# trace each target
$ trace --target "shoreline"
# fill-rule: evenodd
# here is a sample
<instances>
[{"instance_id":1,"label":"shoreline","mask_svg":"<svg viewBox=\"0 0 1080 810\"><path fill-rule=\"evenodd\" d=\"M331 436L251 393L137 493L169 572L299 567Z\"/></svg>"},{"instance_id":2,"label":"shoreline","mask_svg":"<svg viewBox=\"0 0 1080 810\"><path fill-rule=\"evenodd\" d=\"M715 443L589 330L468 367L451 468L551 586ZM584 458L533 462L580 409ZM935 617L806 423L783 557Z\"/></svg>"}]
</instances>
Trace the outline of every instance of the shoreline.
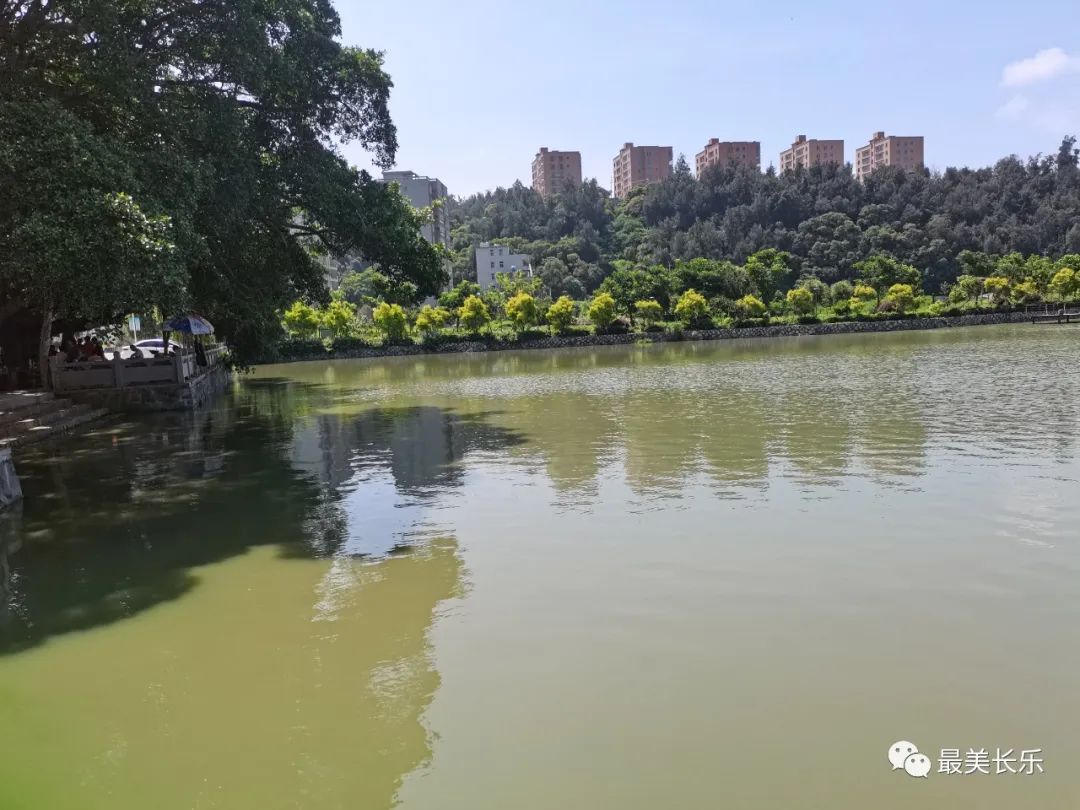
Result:
<instances>
[{"instance_id":1,"label":"shoreline","mask_svg":"<svg viewBox=\"0 0 1080 810\"><path fill-rule=\"evenodd\" d=\"M422 344L367 347L284 358L261 360L252 365L271 365L328 360L358 359L462 353L573 348L616 345L632 345L643 341L652 343L692 341L714 341L752 338L756 339L862 333L878 333L1020 323L1031 321L1030 313L1008 312L922 318L902 318L873 321L846 321L830 323L769 325L752 327L597 335L553 336L520 341L473 340L427 346Z\"/></svg>"}]
</instances>

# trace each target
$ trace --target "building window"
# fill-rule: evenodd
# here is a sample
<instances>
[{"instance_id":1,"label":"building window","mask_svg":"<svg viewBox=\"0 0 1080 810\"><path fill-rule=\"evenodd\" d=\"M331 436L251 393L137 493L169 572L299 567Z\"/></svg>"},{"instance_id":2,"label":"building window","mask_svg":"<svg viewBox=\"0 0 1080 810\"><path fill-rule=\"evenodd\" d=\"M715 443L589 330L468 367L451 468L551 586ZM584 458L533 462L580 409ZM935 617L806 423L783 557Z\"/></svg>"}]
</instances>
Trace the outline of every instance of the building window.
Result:
<instances>
[{"instance_id":1,"label":"building window","mask_svg":"<svg viewBox=\"0 0 1080 810\"><path fill-rule=\"evenodd\" d=\"M504 263L501 259L499 262L499 267L502 268L504 267Z\"/></svg>"},{"instance_id":2,"label":"building window","mask_svg":"<svg viewBox=\"0 0 1080 810\"><path fill-rule=\"evenodd\" d=\"M491 269L494 269L495 265L494 261L491 261Z\"/></svg>"}]
</instances>

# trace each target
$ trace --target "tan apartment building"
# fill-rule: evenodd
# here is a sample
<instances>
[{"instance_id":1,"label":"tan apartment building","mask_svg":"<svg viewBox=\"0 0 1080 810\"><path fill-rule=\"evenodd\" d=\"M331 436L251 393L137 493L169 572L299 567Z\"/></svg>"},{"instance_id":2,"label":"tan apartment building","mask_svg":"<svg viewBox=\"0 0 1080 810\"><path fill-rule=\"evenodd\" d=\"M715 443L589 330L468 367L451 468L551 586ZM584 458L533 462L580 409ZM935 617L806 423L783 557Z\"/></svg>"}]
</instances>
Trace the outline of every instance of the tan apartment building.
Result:
<instances>
[{"instance_id":1,"label":"tan apartment building","mask_svg":"<svg viewBox=\"0 0 1080 810\"><path fill-rule=\"evenodd\" d=\"M854 168L856 178L861 181L872 172L883 166L898 166L904 169L916 169L924 166L924 136L886 136L882 130L874 133L869 143L856 149Z\"/></svg>"},{"instance_id":2,"label":"tan apartment building","mask_svg":"<svg viewBox=\"0 0 1080 810\"><path fill-rule=\"evenodd\" d=\"M532 162L532 187L544 197L563 192L569 186L577 189L582 183L582 174L581 153L576 151L552 151L542 146Z\"/></svg>"},{"instance_id":3,"label":"tan apartment building","mask_svg":"<svg viewBox=\"0 0 1080 810\"><path fill-rule=\"evenodd\" d=\"M660 181L672 175L673 146L636 146L628 141L622 148L613 161L613 185L612 190L615 198L626 197L633 188L646 184Z\"/></svg>"},{"instance_id":4,"label":"tan apartment building","mask_svg":"<svg viewBox=\"0 0 1080 810\"><path fill-rule=\"evenodd\" d=\"M696 171L699 178L706 168L714 165L727 166L732 164L760 170L761 156L760 142L723 142L713 138L708 141L703 150L696 155Z\"/></svg>"},{"instance_id":5,"label":"tan apartment building","mask_svg":"<svg viewBox=\"0 0 1080 810\"><path fill-rule=\"evenodd\" d=\"M804 135L798 135L791 147L780 154L780 172L819 165L835 164L844 165L844 140L825 140L809 139Z\"/></svg>"}]
</instances>

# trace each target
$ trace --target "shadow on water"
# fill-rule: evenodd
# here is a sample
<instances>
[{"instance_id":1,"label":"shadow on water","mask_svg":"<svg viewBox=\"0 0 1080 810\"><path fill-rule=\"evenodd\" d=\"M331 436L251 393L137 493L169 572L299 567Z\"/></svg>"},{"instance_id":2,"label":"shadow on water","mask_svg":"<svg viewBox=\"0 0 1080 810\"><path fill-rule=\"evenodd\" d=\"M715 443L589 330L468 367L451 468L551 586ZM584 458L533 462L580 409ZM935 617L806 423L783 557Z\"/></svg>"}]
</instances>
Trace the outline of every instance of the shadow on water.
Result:
<instances>
[{"instance_id":1,"label":"shadow on water","mask_svg":"<svg viewBox=\"0 0 1080 810\"><path fill-rule=\"evenodd\" d=\"M440 408L371 409L354 416L319 414L334 402L334 392L320 386L269 380L247 385L235 398L200 414L159 416L101 430L23 456L18 462L26 497L23 508L0 524L4 596L0 635L0 655L25 649L56 635L108 624L188 593L199 584L196 569L243 553L255 546L277 545L284 559L400 554L440 533L434 529L423 531L422 503L460 483L459 462L469 453L496 450L522 441L513 431L488 425L484 413L461 416Z\"/></svg>"}]
</instances>

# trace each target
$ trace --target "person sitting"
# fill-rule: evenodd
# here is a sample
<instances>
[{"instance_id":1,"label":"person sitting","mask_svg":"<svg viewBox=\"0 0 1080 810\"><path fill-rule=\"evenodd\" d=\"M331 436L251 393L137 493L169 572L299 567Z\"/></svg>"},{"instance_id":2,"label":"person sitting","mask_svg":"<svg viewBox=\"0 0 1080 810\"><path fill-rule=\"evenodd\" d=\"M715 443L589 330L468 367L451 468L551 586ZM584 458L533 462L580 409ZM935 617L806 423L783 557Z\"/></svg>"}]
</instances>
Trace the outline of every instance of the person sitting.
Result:
<instances>
[{"instance_id":1,"label":"person sitting","mask_svg":"<svg viewBox=\"0 0 1080 810\"><path fill-rule=\"evenodd\" d=\"M141 349L133 344L129 344L128 348L130 352L130 359L145 359L145 355Z\"/></svg>"},{"instance_id":2,"label":"person sitting","mask_svg":"<svg viewBox=\"0 0 1080 810\"><path fill-rule=\"evenodd\" d=\"M64 351L65 359L68 362L76 362L80 356L79 344L74 340L69 338L64 347L62 347Z\"/></svg>"}]
</instances>

